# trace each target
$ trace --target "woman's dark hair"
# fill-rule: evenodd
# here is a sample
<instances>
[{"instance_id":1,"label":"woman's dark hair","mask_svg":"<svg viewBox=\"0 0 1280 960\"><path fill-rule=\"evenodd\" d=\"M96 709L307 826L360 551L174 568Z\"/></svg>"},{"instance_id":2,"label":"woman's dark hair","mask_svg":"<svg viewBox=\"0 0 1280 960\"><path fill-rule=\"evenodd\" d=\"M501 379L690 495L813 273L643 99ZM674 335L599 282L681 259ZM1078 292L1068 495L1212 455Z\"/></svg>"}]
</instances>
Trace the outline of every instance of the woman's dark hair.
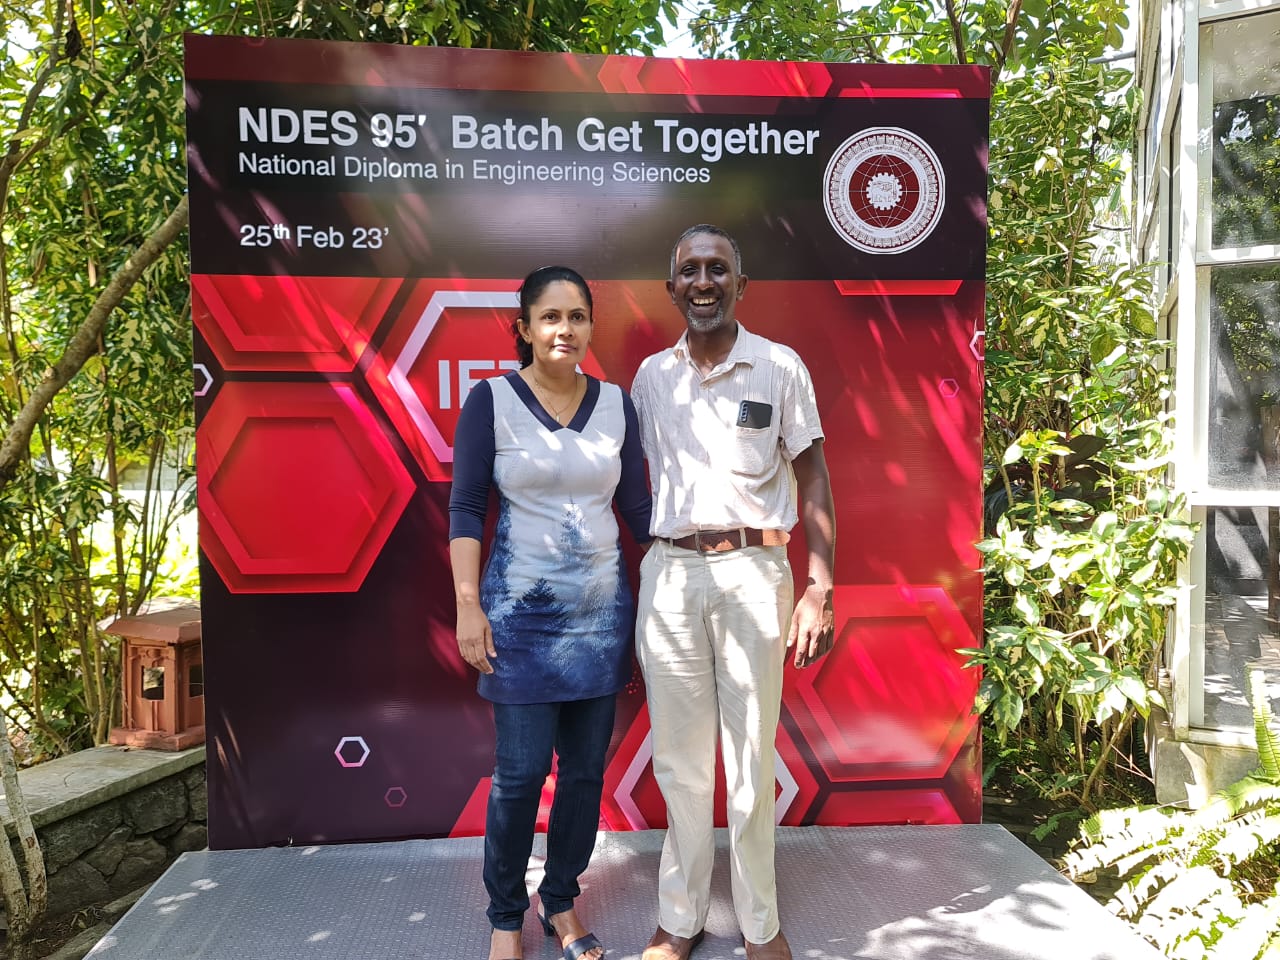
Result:
<instances>
[{"instance_id":1,"label":"woman's dark hair","mask_svg":"<svg viewBox=\"0 0 1280 960\"><path fill-rule=\"evenodd\" d=\"M586 281L577 271L565 266L552 265L538 268L526 276L519 289L519 300L520 312L511 327L515 342L516 351L522 368L532 364L533 356L532 345L524 340L520 333L519 324L521 320L529 321L530 310L550 284L557 282L567 282L575 285L581 293L590 311L594 310L592 296Z\"/></svg>"}]
</instances>

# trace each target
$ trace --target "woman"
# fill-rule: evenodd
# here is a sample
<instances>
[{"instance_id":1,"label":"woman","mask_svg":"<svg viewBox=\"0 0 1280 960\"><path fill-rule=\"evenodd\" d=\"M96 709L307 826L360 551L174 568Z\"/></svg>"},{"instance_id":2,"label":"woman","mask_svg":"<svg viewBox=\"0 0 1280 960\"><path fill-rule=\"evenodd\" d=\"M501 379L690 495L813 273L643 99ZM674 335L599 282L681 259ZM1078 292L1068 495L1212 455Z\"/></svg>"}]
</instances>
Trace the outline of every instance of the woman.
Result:
<instances>
[{"instance_id":1,"label":"woman","mask_svg":"<svg viewBox=\"0 0 1280 960\"><path fill-rule=\"evenodd\" d=\"M567 960L602 960L604 948L580 923L574 908L579 878L594 850L606 750L611 737L616 695L630 677L633 600L622 560L614 503L637 541L647 542L651 503L646 484L635 410L621 388L577 372L593 333L592 296L582 276L567 267L551 266L531 272L520 288L520 315L512 326L522 369L474 386L456 425L450 515L450 550L457 604L457 635L461 656L480 673L478 691L494 704L496 759L486 818L484 872L492 929L489 960L520 960L521 930L529 901L524 882L542 787L551 767L553 748L558 757L556 791L549 821L545 875L539 887L542 925L549 936L558 936ZM481 542L491 486L499 494L496 530L482 579L480 575Z\"/></svg>"}]
</instances>

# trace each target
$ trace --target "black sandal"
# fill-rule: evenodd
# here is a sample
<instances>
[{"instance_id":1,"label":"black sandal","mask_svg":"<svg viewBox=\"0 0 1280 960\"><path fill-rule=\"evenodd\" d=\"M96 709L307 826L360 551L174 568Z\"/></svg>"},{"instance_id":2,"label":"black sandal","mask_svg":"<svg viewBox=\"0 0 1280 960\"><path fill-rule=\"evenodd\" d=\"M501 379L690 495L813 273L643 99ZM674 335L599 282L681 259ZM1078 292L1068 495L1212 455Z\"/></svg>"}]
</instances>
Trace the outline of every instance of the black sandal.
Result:
<instances>
[{"instance_id":1,"label":"black sandal","mask_svg":"<svg viewBox=\"0 0 1280 960\"><path fill-rule=\"evenodd\" d=\"M562 954L565 960L578 960L585 954L597 949L601 950L601 957L606 952L604 946L593 933L588 933L563 947ZM558 933L547 917L541 913L537 915L548 937L559 937Z\"/></svg>"}]
</instances>

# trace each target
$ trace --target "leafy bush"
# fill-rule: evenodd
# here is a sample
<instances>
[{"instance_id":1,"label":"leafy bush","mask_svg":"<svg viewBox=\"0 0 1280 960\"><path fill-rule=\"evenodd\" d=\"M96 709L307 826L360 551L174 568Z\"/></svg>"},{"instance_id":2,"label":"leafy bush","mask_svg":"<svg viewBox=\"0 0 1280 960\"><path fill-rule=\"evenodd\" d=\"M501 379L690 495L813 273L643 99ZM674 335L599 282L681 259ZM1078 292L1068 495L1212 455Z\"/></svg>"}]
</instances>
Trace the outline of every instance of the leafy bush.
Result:
<instances>
[{"instance_id":1,"label":"leafy bush","mask_svg":"<svg viewBox=\"0 0 1280 960\"><path fill-rule=\"evenodd\" d=\"M1127 72L1065 60L1006 82L991 154L991 251L989 262L986 534L979 546L986 559L986 647L965 651L984 672L978 703L1001 746L1012 737L1009 759L1034 775L1025 779L1044 797L1092 805L1103 786L1138 772L1125 747L1136 738L1133 723L1159 701L1156 679L1166 611L1176 598L1176 567L1194 539L1181 500L1172 496L1163 476L1173 437L1165 406L1171 388L1161 360L1167 345L1156 339L1148 275L1113 258L1099 224L1124 181L1122 157L1129 143L1132 113Z\"/></svg>"},{"instance_id":2,"label":"leafy bush","mask_svg":"<svg viewBox=\"0 0 1280 960\"><path fill-rule=\"evenodd\" d=\"M1114 868L1126 882L1108 905L1168 956L1196 960L1255 960L1280 948L1280 896L1276 886L1280 868L1280 744L1271 722L1262 670L1254 668L1249 674L1260 769L1213 797L1202 809L1192 812L1145 806L1103 811L1083 825L1079 846L1064 859L1068 874L1077 879L1101 868Z\"/></svg>"}]
</instances>

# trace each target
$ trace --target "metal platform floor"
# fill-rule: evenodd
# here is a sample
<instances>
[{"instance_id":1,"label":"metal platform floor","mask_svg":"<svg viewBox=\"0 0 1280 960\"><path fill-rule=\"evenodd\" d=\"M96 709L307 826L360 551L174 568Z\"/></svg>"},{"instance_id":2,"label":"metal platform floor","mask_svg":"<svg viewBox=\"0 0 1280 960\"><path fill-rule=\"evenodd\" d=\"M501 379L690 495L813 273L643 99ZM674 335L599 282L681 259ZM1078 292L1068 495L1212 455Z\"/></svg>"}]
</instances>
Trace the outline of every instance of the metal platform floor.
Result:
<instances>
[{"instance_id":1,"label":"metal platform floor","mask_svg":"<svg viewBox=\"0 0 1280 960\"><path fill-rule=\"evenodd\" d=\"M839 827L778 828L777 867L782 919L796 960L1156 960L1158 952L998 825ZM489 940L481 878L482 839L471 838L236 851L206 851L183 854L88 955L96 960L485 960ZM579 915L607 946L609 960L637 959L656 923L656 876L663 832L602 833L579 899ZM704 943L693 953L694 960L733 960L745 954L730 904L726 834L718 830L714 898ZM536 923L536 897L524 927L525 960L552 960L560 954ZM537 838L529 875L531 887L538 881L542 837Z\"/></svg>"}]
</instances>

